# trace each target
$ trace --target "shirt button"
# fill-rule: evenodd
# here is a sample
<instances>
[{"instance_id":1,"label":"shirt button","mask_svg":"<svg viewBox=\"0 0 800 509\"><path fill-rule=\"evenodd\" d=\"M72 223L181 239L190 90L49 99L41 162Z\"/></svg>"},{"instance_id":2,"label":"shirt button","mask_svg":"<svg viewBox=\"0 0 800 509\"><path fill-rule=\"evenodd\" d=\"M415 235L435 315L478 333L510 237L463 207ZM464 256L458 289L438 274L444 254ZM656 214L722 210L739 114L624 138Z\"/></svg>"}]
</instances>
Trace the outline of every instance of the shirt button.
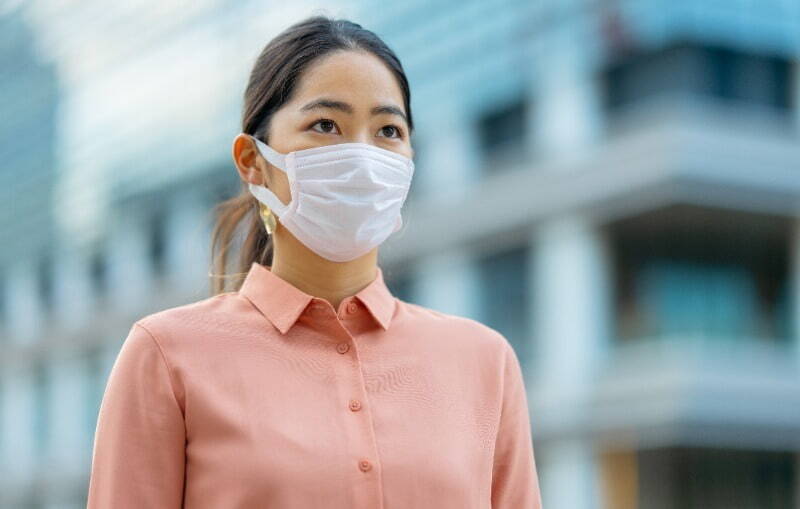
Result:
<instances>
[{"instance_id":1,"label":"shirt button","mask_svg":"<svg viewBox=\"0 0 800 509\"><path fill-rule=\"evenodd\" d=\"M361 460L359 463L359 467L362 471L366 472L370 470L371 468L371 463L367 460Z\"/></svg>"},{"instance_id":2,"label":"shirt button","mask_svg":"<svg viewBox=\"0 0 800 509\"><path fill-rule=\"evenodd\" d=\"M347 311L351 314L355 313L358 309L358 305L354 302L350 302L347 306Z\"/></svg>"},{"instance_id":3,"label":"shirt button","mask_svg":"<svg viewBox=\"0 0 800 509\"><path fill-rule=\"evenodd\" d=\"M344 342L342 343L337 344L337 351L342 354L346 353L349 349L349 344Z\"/></svg>"},{"instance_id":4,"label":"shirt button","mask_svg":"<svg viewBox=\"0 0 800 509\"><path fill-rule=\"evenodd\" d=\"M352 411L358 411L361 407L361 402L355 399L352 399L349 406Z\"/></svg>"}]
</instances>

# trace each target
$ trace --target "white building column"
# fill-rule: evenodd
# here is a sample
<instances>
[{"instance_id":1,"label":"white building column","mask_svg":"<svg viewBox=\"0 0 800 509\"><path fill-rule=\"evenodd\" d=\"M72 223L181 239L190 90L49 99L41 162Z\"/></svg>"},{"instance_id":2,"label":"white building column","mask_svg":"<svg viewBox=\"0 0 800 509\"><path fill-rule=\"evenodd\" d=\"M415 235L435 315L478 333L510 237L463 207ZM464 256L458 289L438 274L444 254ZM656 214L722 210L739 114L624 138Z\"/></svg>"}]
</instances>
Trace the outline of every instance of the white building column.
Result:
<instances>
[{"instance_id":1,"label":"white building column","mask_svg":"<svg viewBox=\"0 0 800 509\"><path fill-rule=\"evenodd\" d=\"M466 115L467 108L463 105L447 103L438 105L434 112L427 112L425 123L420 124L420 140L436 140L420 147L420 158L415 158L414 191L416 196L429 197L435 196L437 200L454 200L470 191L471 187L479 177L481 156L473 119Z\"/></svg>"},{"instance_id":2,"label":"white building column","mask_svg":"<svg viewBox=\"0 0 800 509\"><path fill-rule=\"evenodd\" d=\"M42 316L44 309L38 294L37 283L37 261L34 256L17 261L7 272L7 282L5 286L6 296L5 295L7 331L14 343L27 344L35 342L40 331L45 322Z\"/></svg>"},{"instance_id":3,"label":"white building column","mask_svg":"<svg viewBox=\"0 0 800 509\"><path fill-rule=\"evenodd\" d=\"M550 384L549 391L557 391L563 395L572 394L578 396L584 393L593 379L598 362L606 352L608 339L610 302L608 249L602 233L586 218L576 215L566 215L552 219L536 228L533 240L531 273L533 289L534 338L537 343L537 372L543 382Z\"/></svg>"},{"instance_id":4,"label":"white building column","mask_svg":"<svg viewBox=\"0 0 800 509\"><path fill-rule=\"evenodd\" d=\"M179 289L184 289L200 298L208 295L208 275L210 260L210 248L211 210L206 200L199 193L183 193L173 199L168 210L165 227L166 237L166 273L170 280L170 284Z\"/></svg>"},{"instance_id":5,"label":"white building column","mask_svg":"<svg viewBox=\"0 0 800 509\"><path fill-rule=\"evenodd\" d=\"M13 382L10 377L10 370L4 369L0 369L0 484L2 484L2 479L6 478L13 465L10 454L10 443L16 438L10 434L11 421L15 416L11 403L12 396L11 391ZM2 495L0 495L0 502L3 501Z\"/></svg>"},{"instance_id":6,"label":"white building column","mask_svg":"<svg viewBox=\"0 0 800 509\"><path fill-rule=\"evenodd\" d=\"M76 249L59 249L55 262L54 273L54 283L56 320L64 330L74 331L86 325L91 318L93 300L88 256Z\"/></svg>"},{"instance_id":7,"label":"white building column","mask_svg":"<svg viewBox=\"0 0 800 509\"><path fill-rule=\"evenodd\" d=\"M591 56L585 48L576 46L582 38L572 31L581 29L582 24L570 23L559 29L553 30L550 36L543 39L539 46L542 57L533 60L547 67L536 70L537 81L535 86L532 113L532 135L537 158L546 159L570 160L580 159L587 149L598 140L601 129L602 114L597 80L592 79Z\"/></svg>"},{"instance_id":8,"label":"white building column","mask_svg":"<svg viewBox=\"0 0 800 509\"><path fill-rule=\"evenodd\" d=\"M108 276L109 296L116 307L123 309L135 309L147 300L152 281L152 275L149 267L150 261L148 251L149 239L141 215L120 211L108 240Z\"/></svg>"},{"instance_id":9,"label":"white building column","mask_svg":"<svg viewBox=\"0 0 800 509\"><path fill-rule=\"evenodd\" d=\"M49 359L49 416L48 429L50 449L47 456L51 462L52 471L74 474L79 474L83 472L84 463L78 460L85 457L84 441L86 422L85 417L87 400L83 382L83 364L77 353L73 353L68 356L56 355Z\"/></svg>"},{"instance_id":10,"label":"white building column","mask_svg":"<svg viewBox=\"0 0 800 509\"><path fill-rule=\"evenodd\" d=\"M550 439L537 450L537 461L540 465L541 487L544 507L569 507L577 509L599 509L599 465L586 432L589 424L586 403L600 361L607 346L608 315L607 254L603 237L587 218L576 216L559 216L538 227L533 236L531 283L534 290L532 303L535 349L533 373L532 410L533 434L536 439L537 427L546 435L554 434L557 438Z\"/></svg>"},{"instance_id":11,"label":"white building column","mask_svg":"<svg viewBox=\"0 0 800 509\"><path fill-rule=\"evenodd\" d=\"M534 436L534 444L539 482L543 508L566 507L577 509L615 509L603 507L598 458L593 452L591 443L583 438L565 438L540 447L536 444Z\"/></svg>"},{"instance_id":12,"label":"white building column","mask_svg":"<svg viewBox=\"0 0 800 509\"><path fill-rule=\"evenodd\" d=\"M28 480L33 471L35 463L34 452L34 414L35 410L34 401L34 379L30 365L12 367L4 366L4 372L0 373L3 379L4 394L3 405L3 410L0 416L3 420L2 425L2 436L3 482L13 485Z\"/></svg>"},{"instance_id":13,"label":"white building column","mask_svg":"<svg viewBox=\"0 0 800 509\"><path fill-rule=\"evenodd\" d=\"M414 275L415 299L419 304L445 313L477 319L478 315L479 280L475 264L470 255L462 250L453 250L425 259L415 267Z\"/></svg>"}]
</instances>

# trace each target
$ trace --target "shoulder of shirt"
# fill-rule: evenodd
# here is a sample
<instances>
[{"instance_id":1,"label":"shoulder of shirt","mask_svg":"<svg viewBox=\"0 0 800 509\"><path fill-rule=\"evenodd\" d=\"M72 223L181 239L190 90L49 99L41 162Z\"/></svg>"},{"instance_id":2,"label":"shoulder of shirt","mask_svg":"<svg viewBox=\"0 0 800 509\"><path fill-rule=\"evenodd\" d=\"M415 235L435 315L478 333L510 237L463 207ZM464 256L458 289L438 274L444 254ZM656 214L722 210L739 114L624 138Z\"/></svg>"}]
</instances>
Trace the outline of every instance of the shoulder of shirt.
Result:
<instances>
[{"instance_id":1,"label":"shoulder of shirt","mask_svg":"<svg viewBox=\"0 0 800 509\"><path fill-rule=\"evenodd\" d=\"M444 312L406 301L398 299L398 304L405 307L409 318L424 321L423 325L436 329L440 327L443 335L457 338L462 344L465 339L489 344L488 346L503 350L512 346L504 335L495 329L475 319L464 316Z\"/></svg>"},{"instance_id":2,"label":"shoulder of shirt","mask_svg":"<svg viewBox=\"0 0 800 509\"><path fill-rule=\"evenodd\" d=\"M234 291L230 291L217 294L179 305L166 308L140 316L135 323L149 332L158 343L195 331L199 328L205 328L217 326L226 326L228 321L234 320L238 312L247 312L252 308L246 300L237 297L238 293Z\"/></svg>"}]
</instances>

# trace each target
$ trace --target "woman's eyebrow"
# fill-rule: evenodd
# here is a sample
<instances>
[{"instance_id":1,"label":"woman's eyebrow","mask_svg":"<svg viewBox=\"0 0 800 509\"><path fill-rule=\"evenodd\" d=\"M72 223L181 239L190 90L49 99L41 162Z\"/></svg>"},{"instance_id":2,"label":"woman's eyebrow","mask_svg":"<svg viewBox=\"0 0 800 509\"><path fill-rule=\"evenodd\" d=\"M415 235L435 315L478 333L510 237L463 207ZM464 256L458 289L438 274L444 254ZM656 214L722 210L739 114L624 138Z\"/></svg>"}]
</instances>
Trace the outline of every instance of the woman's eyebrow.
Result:
<instances>
[{"instance_id":1,"label":"woman's eyebrow","mask_svg":"<svg viewBox=\"0 0 800 509\"><path fill-rule=\"evenodd\" d=\"M304 112L316 109L335 109L352 115L354 109L350 104L341 101L325 98L320 98L309 103L301 107L300 111ZM399 108L393 105L387 104L374 106L370 111L372 115L385 114L391 114L399 116L407 123L408 123L405 113Z\"/></svg>"}]
</instances>

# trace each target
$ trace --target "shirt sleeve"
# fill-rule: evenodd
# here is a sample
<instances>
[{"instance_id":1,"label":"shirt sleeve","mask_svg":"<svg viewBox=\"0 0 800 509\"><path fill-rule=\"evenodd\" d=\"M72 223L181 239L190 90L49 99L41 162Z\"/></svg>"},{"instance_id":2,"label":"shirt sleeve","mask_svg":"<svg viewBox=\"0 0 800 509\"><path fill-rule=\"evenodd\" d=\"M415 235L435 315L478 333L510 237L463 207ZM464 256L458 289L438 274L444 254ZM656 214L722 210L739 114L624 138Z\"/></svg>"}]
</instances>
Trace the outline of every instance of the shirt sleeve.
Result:
<instances>
[{"instance_id":1,"label":"shirt sleeve","mask_svg":"<svg viewBox=\"0 0 800 509\"><path fill-rule=\"evenodd\" d=\"M541 509L541 498L534 455L527 398L522 372L516 353L506 340L506 350L503 381L503 396L499 427L495 446L491 495L491 508L496 509Z\"/></svg>"},{"instance_id":2,"label":"shirt sleeve","mask_svg":"<svg viewBox=\"0 0 800 509\"><path fill-rule=\"evenodd\" d=\"M110 372L98 415L93 447L87 509L162 508L182 508L185 464L185 428L183 412L173 389L169 367L160 346L148 330L138 323L133 323Z\"/></svg>"}]
</instances>

